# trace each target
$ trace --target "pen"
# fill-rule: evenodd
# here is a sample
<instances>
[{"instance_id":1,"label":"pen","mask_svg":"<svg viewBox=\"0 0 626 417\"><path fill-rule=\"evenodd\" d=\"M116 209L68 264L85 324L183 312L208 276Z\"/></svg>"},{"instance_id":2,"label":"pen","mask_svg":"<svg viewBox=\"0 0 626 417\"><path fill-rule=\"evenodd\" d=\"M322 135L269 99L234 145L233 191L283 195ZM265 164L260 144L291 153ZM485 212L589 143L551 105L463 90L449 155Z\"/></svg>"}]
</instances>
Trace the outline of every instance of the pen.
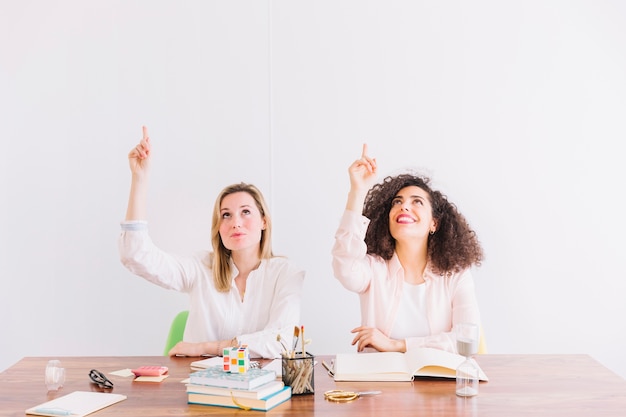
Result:
<instances>
[{"instance_id":1,"label":"pen","mask_svg":"<svg viewBox=\"0 0 626 417\"><path fill-rule=\"evenodd\" d=\"M74 415L71 411L60 408L38 408L34 410L35 413L47 415L54 415L65 416Z\"/></svg>"},{"instance_id":2,"label":"pen","mask_svg":"<svg viewBox=\"0 0 626 417\"><path fill-rule=\"evenodd\" d=\"M290 353L290 357L295 357L295 350L297 346L298 341L300 334L300 329L298 326L294 326L294 331L293 336L294 334L293 343L293 347L291 352Z\"/></svg>"},{"instance_id":3,"label":"pen","mask_svg":"<svg viewBox=\"0 0 626 417\"><path fill-rule=\"evenodd\" d=\"M334 377L334 370L323 360L322 359L322 364L325 369L326 369L329 376Z\"/></svg>"}]
</instances>

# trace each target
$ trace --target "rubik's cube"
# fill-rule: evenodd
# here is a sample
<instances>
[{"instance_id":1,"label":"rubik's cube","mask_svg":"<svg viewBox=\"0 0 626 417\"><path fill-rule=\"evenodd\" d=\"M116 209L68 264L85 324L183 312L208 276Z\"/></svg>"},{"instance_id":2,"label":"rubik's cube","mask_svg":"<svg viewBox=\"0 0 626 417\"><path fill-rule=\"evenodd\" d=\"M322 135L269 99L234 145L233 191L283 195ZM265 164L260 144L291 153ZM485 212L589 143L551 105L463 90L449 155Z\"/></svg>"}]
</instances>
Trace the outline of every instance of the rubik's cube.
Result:
<instances>
[{"instance_id":1,"label":"rubik's cube","mask_svg":"<svg viewBox=\"0 0 626 417\"><path fill-rule=\"evenodd\" d=\"M239 347L227 347L223 349L223 368L224 372L237 373L246 373L250 366L249 351L247 345L243 345Z\"/></svg>"}]
</instances>

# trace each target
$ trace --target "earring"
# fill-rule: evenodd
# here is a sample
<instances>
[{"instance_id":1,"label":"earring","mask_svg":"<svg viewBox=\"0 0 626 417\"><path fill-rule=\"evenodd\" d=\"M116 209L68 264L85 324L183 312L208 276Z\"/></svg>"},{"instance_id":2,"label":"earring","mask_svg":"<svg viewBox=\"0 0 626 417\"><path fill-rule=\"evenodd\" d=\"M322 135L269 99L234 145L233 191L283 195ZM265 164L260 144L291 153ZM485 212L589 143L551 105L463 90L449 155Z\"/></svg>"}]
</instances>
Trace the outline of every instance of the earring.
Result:
<instances>
[{"instance_id":1,"label":"earring","mask_svg":"<svg viewBox=\"0 0 626 417\"><path fill-rule=\"evenodd\" d=\"M431 230L429 234L432 235L435 233L435 230Z\"/></svg>"}]
</instances>

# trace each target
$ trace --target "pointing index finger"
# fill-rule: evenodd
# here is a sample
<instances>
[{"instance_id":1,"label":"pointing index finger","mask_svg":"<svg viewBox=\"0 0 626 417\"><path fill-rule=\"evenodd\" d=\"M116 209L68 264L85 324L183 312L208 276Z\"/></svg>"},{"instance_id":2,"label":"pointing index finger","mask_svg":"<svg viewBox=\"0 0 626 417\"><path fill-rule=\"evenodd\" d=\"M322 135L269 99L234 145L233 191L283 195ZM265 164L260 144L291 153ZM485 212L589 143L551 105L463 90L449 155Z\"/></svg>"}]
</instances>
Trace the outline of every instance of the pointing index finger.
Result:
<instances>
[{"instance_id":1,"label":"pointing index finger","mask_svg":"<svg viewBox=\"0 0 626 417\"><path fill-rule=\"evenodd\" d=\"M366 163L368 167L367 166L368 170L372 173L375 173L377 169L376 159L369 156L368 155L368 148L367 143L364 143L363 146L362 155L360 159L362 161Z\"/></svg>"}]
</instances>

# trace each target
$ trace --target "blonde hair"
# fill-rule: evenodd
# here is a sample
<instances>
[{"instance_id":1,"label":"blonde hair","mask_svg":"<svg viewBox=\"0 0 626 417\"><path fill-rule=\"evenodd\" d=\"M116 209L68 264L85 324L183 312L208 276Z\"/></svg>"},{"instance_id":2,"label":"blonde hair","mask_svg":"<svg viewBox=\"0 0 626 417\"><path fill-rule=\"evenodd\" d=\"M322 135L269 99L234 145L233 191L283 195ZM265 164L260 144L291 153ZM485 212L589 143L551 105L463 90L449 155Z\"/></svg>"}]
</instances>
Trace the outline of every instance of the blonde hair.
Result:
<instances>
[{"instance_id":1,"label":"blonde hair","mask_svg":"<svg viewBox=\"0 0 626 417\"><path fill-rule=\"evenodd\" d=\"M258 188L251 184L242 183L226 186L218 196L215 202L212 219L212 229L211 233L212 241L213 253L211 257L211 266L213 270L213 278L216 289L221 292L226 292L230 290L232 273L230 259L231 255L231 251L224 246L219 231L221 219L221 203L226 196L239 192L244 192L248 194L253 198L263 220L265 220L265 229L261 231L260 248L260 255L261 259L268 259L273 257L271 245L271 220L267 205L262 194Z\"/></svg>"}]
</instances>

